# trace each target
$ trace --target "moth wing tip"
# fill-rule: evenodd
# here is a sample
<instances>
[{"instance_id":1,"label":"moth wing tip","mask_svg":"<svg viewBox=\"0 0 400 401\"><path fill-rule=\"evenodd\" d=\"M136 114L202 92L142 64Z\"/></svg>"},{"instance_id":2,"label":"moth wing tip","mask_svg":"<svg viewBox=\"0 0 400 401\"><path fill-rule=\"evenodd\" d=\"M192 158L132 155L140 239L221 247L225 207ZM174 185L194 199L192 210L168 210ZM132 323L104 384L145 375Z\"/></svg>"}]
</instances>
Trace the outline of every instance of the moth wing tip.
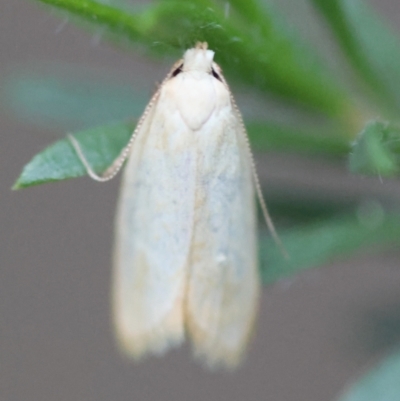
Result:
<instances>
[{"instance_id":1,"label":"moth wing tip","mask_svg":"<svg viewBox=\"0 0 400 401\"><path fill-rule=\"evenodd\" d=\"M187 323L187 329L191 338L194 358L198 360L212 371L223 369L229 371L234 371L240 366L245 358L247 346L249 339L247 337L233 347L227 347L223 339L218 336L216 337L210 333L202 329L192 321Z\"/></svg>"},{"instance_id":2,"label":"moth wing tip","mask_svg":"<svg viewBox=\"0 0 400 401\"><path fill-rule=\"evenodd\" d=\"M147 333L144 335L129 336L125 335L117 334L117 344L119 349L122 354L137 361L143 360L146 356L151 354L159 356L163 355L170 349L175 348L182 344L184 340L183 334L179 333L168 333L162 330L158 330Z\"/></svg>"}]
</instances>

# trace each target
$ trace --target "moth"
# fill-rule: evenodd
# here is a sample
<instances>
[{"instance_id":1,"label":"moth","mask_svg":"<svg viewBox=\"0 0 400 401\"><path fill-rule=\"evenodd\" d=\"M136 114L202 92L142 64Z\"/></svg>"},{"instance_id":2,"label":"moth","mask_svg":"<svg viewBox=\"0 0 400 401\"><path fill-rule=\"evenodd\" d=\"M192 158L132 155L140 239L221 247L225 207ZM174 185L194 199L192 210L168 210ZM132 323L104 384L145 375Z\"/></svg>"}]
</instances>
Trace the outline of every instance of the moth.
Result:
<instances>
[{"instance_id":1,"label":"moth","mask_svg":"<svg viewBox=\"0 0 400 401\"><path fill-rule=\"evenodd\" d=\"M123 351L137 360L147 354L159 354L182 343L187 336L191 341L195 355L210 367L220 366L233 369L240 363L252 333L257 313L260 290L257 256L257 238L255 192L258 192L263 212L273 234L275 233L262 197L247 136L242 118L220 68L213 60L214 52L207 48L207 43L198 43L196 47L186 51L182 59L176 62L145 109L129 142L112 165L100 177L92 170L75 138L70 136L71 142L90 176L97 181L106 181L113 178L128 158L123 177L115 226L115 239L113 259L113 313L117 339Z\"/></svg>"}]
</instances>

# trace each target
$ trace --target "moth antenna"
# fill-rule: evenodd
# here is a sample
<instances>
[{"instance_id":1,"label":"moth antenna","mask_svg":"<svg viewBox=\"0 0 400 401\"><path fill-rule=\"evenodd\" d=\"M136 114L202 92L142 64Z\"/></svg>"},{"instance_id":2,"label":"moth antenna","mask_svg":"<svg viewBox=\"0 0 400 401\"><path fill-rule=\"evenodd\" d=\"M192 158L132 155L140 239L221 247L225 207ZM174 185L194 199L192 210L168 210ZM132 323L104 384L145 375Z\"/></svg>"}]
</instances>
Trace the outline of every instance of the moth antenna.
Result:
<instances>
[{"instance_id":1,"label":"moth antenna","mask_svg":"<svg viewBox=\"0 0 400 401\"><path fill-rule=\"evenodd\" d=\"M248 149L251 159L253 177L255 184L257 196L261 207L264 219L273 238L276 244L279 248L281 252L285 259L289 260L290 257L277 232L271 217L268 210L265 200L262 193L259 179L256 168L253 154L251 150L247 135L246 136Z\"/></svg>"},{"instance_id":2,"label":"moth antenna","mask_svg":"<svg viewBox=\"0 0 400 401\"><path fill-rule=\"evenodd\" d=\"M100 182L105 182L114 178L121 169L130 152L134 142L141 129L142 126L149 113L153 107L159 96L162 88L166 81L172 78L174 70L182 63L182 60L178 60L174 65L166 77L161 83L149 102L140 118L136 127L132 134L128 143L122 150L117 158L113 162L102 174L98 175L93 169L85 156L79 143L73 135L68 135L68 138L82 164L85 168L88 175L94 180Z\"/></svg>"},{"instance_id":3,"label":"moth antenna","mask_svg":"<svg viewBox=\"0 0 400 401\"><path fill-rule=\"evenodd\" d=\"M118 156L108 168L100 175L95 172L86 158L78 141L72 134L68 135L68 138L82 164L85 168L88 175L94 180L100 182L105 182L114 178L121 169L130 152L134 142L145 120L157 99L160 93L160 88L154 95L146 107L141 117L126 146L122 150ZM162 84L160 86L161 89Z\"/></svg>"},{"instance_id":4,"label":"moth antenna","mask_svg":"<svg viewBox=\"0 0 400 401\"><path fill-rule=\"evenodd\" d=\"M241 130L245 139L247 149L250 159L253 178L257 195L264 219L271 234L276 244L279 248L284 258L288 260L290 257L277 232L267 207L265 200L263 196L259 179L257 172L254 156L251 149L250 142L248 136L247 131L244 124L243 119L234 99L232 94L230 95L232 104L235 110L241 126ZM223 80L226 86L227 84L224 78Z\"/></svg>"}]
</instances>

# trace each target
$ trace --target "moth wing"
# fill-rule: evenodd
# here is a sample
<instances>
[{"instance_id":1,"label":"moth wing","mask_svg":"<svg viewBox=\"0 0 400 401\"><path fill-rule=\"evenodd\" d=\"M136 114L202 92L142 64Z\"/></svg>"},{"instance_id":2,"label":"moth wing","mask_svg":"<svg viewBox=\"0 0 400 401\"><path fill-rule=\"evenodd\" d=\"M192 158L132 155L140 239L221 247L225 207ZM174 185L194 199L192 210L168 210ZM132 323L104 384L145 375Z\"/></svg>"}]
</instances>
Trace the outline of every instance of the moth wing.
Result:
<instances>
[{"instance_id":1,"label":"moth wing","mask_svg":"<svg viewBox=\"0 0 400 401\"><path fill-rule=\"evenodd\" d=\"M146 353L159 353L182 342L184 336L183 305L184 292L187 275L187 263L192 233L195 173L195 161L191 142L193 135L189 135L180 117L166 96L162 87L160 91L160 97L145 120L139 132L124 172L116 220L113 272L113 310L117 336L122 349L136 359Z\"/></svg>"},{"instance_id":2,"label":"moth wing","mask_svg":"<svg viewBox=\"0 0 400 401\"><path fill-rule=\"evenodd\" d=\"M199 160L196 193L195 221L186 307L186 324L193 343L195 354L205 361L209 366L222 365L233 368L240 362L252 331L257 310L259 293L259 280L257 262L257 246L254 191L252 176L252 167L245 136L239 118L233 108L229 107L217 115L212 115L209 122L197 136L198 160Z\"/></svg>"}]
</instances>

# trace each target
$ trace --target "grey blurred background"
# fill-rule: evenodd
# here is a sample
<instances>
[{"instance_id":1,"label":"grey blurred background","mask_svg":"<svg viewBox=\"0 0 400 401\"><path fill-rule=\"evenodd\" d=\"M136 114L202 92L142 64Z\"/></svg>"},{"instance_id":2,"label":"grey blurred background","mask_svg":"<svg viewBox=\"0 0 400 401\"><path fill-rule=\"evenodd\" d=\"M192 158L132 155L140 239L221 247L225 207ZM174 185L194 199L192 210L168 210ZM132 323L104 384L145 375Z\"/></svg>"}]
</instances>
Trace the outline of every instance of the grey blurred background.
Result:
<instances>
[{"instance_id":1,"label":"grey blurred background","mask_svg":"<svg viewBox=\"0 0 400 401\"><path fill-rule=\"evenodd\" d=\"M346 386L400 340L400 251L395 249L370 249L354 255L349 259L312 270L264 289L257 333L244 365L235 373L210 373L194 362L188 346L158 358L151 358L139 364L134 364L120 356L115 346L110 321L109 288L113 217L118 190L118 179L102 185L85 178L13 192L9 190L23 167L34 155L66 132L51 127L44 129L20 119L3 104L0 111L0 400L58 401L189 400L253 400L318 401L334 400ZM0 81L20 68L35 68L48 62L83 66L88 71L100 71L138 85L149 97L156 82L162 79L169 66L111 46L97 36L82 30L28 0L0 0ZM400 185L396 182L374 180L350 176L346 169L335 165L320 170L314 161L272 155L260 161L260 174L265 188L292 187L294 191L313 190L327 196L364 198L369 195L386 193L400 200ZM395 29L400 21L400 3L395 0L373 0L372 4L384 14ZM290 18L294 19L293 5L303 3L296 0L281 1L287 7ZM311 11L303 7L305 15Z\"/></svg>"}]
</instances>

